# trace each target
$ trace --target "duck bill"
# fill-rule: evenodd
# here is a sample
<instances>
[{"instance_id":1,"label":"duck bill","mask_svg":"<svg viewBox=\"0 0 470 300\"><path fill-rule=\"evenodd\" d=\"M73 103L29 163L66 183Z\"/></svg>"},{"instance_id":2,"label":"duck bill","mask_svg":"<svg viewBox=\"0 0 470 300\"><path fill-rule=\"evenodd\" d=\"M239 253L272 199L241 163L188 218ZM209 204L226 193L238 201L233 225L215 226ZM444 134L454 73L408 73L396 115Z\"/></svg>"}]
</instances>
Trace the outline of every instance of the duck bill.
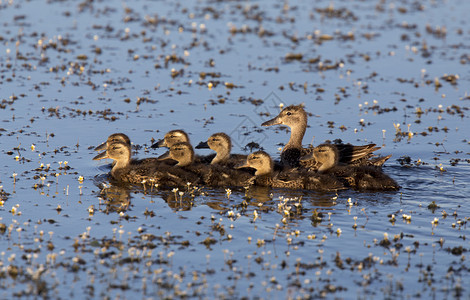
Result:
<instances>
[{"instance_id":1,"label":"duck bill","mask_svg":"<svg viewBox=\"0 0 470 300\"><path fill-rule=\"evenodd\" d=\"M166 143L165 143L164 139L162 139L160 140L152 145L151 144L151 148L155 149L156 148L166 147Z\"/></svg>"},{"instance_id":2,"label":"duck bill","mask_svg":"<svg viewBox=\"0 0 470 300\"><path fill-rule=\"evenodd\" d=\"M92 159L94 160L99 160L109 158L109 157L106 151L103 152L97 155Z\"/></svg>"},{"instance_id":3,"label":"duck bill","mask_svg":"<svg viewBox=\"0 0 470 300\"><path fill-rule=\"evenodd\" d=\"M105 142L101 144L95 148L94 147L94 151L101 151L106 150L107 146L107 143Z\"/></svg>"},{"instance_id":4,"label":"duck bill","mask_svg":"<svg viewBox=\"0 0 470 300\"><path fill-rule=\"evenodd\" d=\"M298 160L303 161L308 161L314 159L314 157L313 152L308 154L307 154L299 158L301 159Z\"/></svg>"},{"instance_id":5,"label":"duck bill","mask_svg":"<svg viewBox=\"0 0 470 300\"><path fill-rule=\"evenodd\" d=\"M210 149L209 145L208 145L207 141L205 142L201 142L194 148L199 149Z\"/></svg>"},{"instance_id":6,"label":"duck bill","mask_svg":"<svg viewBox=\"0 0 470 300\"><path fill-rule=\"evenodd\" d=\"M282 123L278 115L277 117L276 117L261 124L263 126L270 126L282 124Z\"/></svg>"},{"instance_id":7,"label":"duck bill","mask_svg":"<svg viewBox=\"0 0 470 300\"><path fill-rule=\"evenodd\" d=\"M162 160L171 159L170 155L170 151L168 151L166 152L157 158L158 160Z\"/></svg>"}]
</instances>

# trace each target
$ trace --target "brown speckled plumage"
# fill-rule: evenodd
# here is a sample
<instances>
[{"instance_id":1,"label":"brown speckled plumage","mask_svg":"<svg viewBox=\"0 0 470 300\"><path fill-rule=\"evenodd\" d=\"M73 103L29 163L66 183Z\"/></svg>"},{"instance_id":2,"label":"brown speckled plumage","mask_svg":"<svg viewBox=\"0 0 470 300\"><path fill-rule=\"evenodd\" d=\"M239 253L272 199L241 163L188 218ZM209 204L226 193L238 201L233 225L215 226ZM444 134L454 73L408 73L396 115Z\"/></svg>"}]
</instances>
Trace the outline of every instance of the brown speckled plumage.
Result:
<instances>
[{"instance_id":1,"label":"brown speckled plumage","mask_svg":"<svg viewBox=\"0 0 470 300\"><path fill-rule=\"evenodd\" d=\"M245 186L251 177L251 174L245 171L239 170L234 170L223 165L218 164L210 165L205 164L195 161L194 156L194 151L189 143L177 143L171 147L169 151L160 157L160 159L166 159L170 158L179 162L170 170L170 174L174 174L178 169L187 173L192 174L199 179L198 183L213 187L222 186Z\"/></svg>"},{"instance_id":2,"label":"brown speckled plumage","mask_svg":"<svg viewBox=\"0 0 470 300\"><path fill-rule=\"evenodd\" d=\"M396 182L382 171L380 167L369 165L361 165L357 166L349 165L340 162L338 155L339 151L333 144L324 144L315 148L313 152L314 159L318 164L318 171L323 174L329 174L335 176L343 181L348 186L354 189L361 190L397 190L401 187Z\"/></svg>"},{"instance_id":3,"label":"brown speckled plumage","mask_svg":"<svg viewBox=\"0 0 470 300\"><path fill-rule=\"evenodd\" d=\"M273 170L273 163L269 155L263 151L258 151L249 155L245 163L237 167L248 167L256 169L255 176L251 179L252 184L262 186L268 186L276 188L303 189L322 191L335 191L344 188L343 184L334 177L333 176L292 169L287 171L275 172Z\"/></svg>"},{"instance_id":4,"label":"brown speckled plumage","mask_svg":"<svg viewBox=\"0 0 470 300\"><path fill-rule=\"evenodd\" d=\"M156 180L159 178L160 172L158 168L164 166L164 164L160 163L155 159L137 160L131 160L131 148L128 143L120 142L115 142L108 145L106 151L99 154L92 159L97 160L109 158L114 160L114 164L110 174L116 180L122 182L126 182L134 184L140 184L144 181L150 181L150 179Z\"/></svg>"}]
</instances>

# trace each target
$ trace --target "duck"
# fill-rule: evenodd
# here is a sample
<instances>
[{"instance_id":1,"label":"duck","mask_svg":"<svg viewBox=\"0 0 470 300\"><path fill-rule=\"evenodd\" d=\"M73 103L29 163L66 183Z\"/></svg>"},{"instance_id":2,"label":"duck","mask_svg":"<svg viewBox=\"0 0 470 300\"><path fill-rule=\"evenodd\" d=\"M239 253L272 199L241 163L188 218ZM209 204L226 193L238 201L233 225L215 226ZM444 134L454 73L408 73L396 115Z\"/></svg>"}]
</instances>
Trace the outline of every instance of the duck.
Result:
<instances>
[{"instance_id":1,"label":"duck","mask_svg":"<svg viewBox=\"0 0 470 300\"><path fill-rule=\"evenodd\" d=\"M110 172L111 177L117 181L122 182L136 184L140 184L151 179L154 180L159 177L158 165L158 161L154 160L150 161L141 161L138 163L132 163L131 154L132 153L130 144L125 142L118 141L109 144L105 151L95 156L92 160L111 159L115 162Z\"/></svg>"},{"instance_id":2,"label":"duck","mask_svg":"<svg viewBox=\"0 0 470 300\"><path fill-rule=\"evenodd\" d=\"M169 150L160 156L159 155L158 160L164 160L171 159L177 162L175 166L185 167L193 164L194 160L194 152L193 148L189 142L178 142L169 147Z\"/></svg>"},{"instance_id":3,"label":"duck","mask_svg":"<svg viewBox=\"0 0 470 300\"><path fill-rule=\"evenodd\" d=\"M173 175L175 175L194 184L199 184L204 183L202 177L207 169L203 165L198 163L194 163L194 159L195 155L192 145L188 142L177 142L170 147L168 151L158 157L158 160L162 161L171 159L176 162L173 166L171 170Z\"/></svg>"},{"instance_id":4,"label":"duck","mask_svg":"<svg viewBox=\"0 0 470 300\"><path fill-rule=\"evenodd\" d=\"M184 142L177 143L170 147L169 151L160 156L158 159L162 160L171 159L176 161L175 168L179 167L183 170L191 173L200 178L202 184L213 187L230 186L246 186L252 175L250 172L244 171L240 171L232 169L223 165L215 164L206 164L196 161L193 148L190 143Z\"/></svg>"},{"instance_id":5,"label":"duck","mask_svg":"<svg viewBox=\"0 0 470 300\"><path fill-rule=\"evenodd\" d=\"M281 163L290 167L297 167L301 166L311 169L317 164L313 161L303 160L301 163L300 158L312 153L313 147L305 148L302 147L302 141L306 131L308 116L302 105L291 105L286 107L274 118L263 123L262 126L285 125L289 127L291 131L291 135L288 142L284 147L281 154ZM349 144L343 144L339 139L336 145L340 154L339 158L341 162L348 163L355 163L360 164L361 161L372 156L372 152L381 149L374 144L356 146Z\"/></svg>"},{"instance_id":6,"label":"duck","mask_svg":"<svg viewBox=\"0 0 470 300\"><path fill-rule=\"evenodd\" d=\"M245 162L237 166L237 168L252 168L256 170L255 174L250 183L254 185L263 186L269 186L275 188L300 189L304 189L320 191L335 191L344 189L344 185L332 175L308 172L296 169L292 169L287 171L274 172L274 163L270 156L267 152L261 150L249 154Z\"/></svg>"},{"instance_id":7,"label":"duck","mask_svg":"<svg viewBox=\"0 0 470 300\"><path fill-rule=\"evenodd\" d=\"M94 148L94 151L101 151L106 150L109 146L110 145L117 142L121 142L129 146L130 149L132 149L130 138L125 134L123 133L114 133L110 135L109 135L106 141ZM143 159L131 159L130 164L135 165L141 164L154 163L157 161L156 158L147 158ZM115 162L116 161L113 161L112 166L114 166Z\"/></svg>"},{"instance_id":8,"label":"duck","mask_svg":"<svg viewBox=\"0 0 470 300\"><path fill-rule=\"evenodd\" d=\"M281 161L282 163L291 167L299 167L299 158L304 155L308 154L308 150L302 147L302 141L306 131L307 125L307 114L301 105L291 105L284 108L276 117L261 124L262 126L285 125L289 127L291 131L290 139L281 152Z\"/></svg>"},{"instance_id":9,"label":"duck","mask_svg":"<svg viewBox=\"0 0 470 300\"><path fill-rule=\"evenodd\" d=\"M378 165L371 164L369 165L348 165L340 162L340 153L335 145L329 144L323 144L314 148L313 153L314 158L318 165L317 172L321 174L329 174L341 179L345 185L357 190L394 191L401 189L397 182L382 171L380 166L381 166L379 161ZM380 162L383 158L378 158Z\"/></svg>"},{"instance_id":10,"label":"duck","mask_svg":"<svg viewBox=\"0 0 470 300\"><path fill-rule=\"evenodd\" d=\"M163 162L157 158L150 158L142 160L135 164L131 157L131 146L122 142L115 142L110 144L106 150L93 158L93 160L109 159L113 159L114 164L110 172L112 178L119 183L128 183L138 185L146 184L148 181L161 187L172 187L185 186L189 182L196 184L200 183L199 176L187 171L176 168L166 162Z\"/></svg>"},{"instance_id":11,"label":"duck","mask_svg":"<svg viewBox=\"0 0 470 300\"><path fill-rule=\"evenodd\" d=\"M184 142L191 144L190 142L189 135L183 130L179 129L170 131L165 134L163 139L160 140L152 145L151 144L151 148L163 148L161 147L171 148L175 144ZM195 162L201 162L205 164L209 164L215 156L215 154L211 154L213 155L206 156L194 155Z\"/></svg>"},{"instance_id":12,"label":"duck","mask_svg":"<svg viewBox=\"0 0 470 300\"><path fill-rule=\"evenodd\" d=\"M393 155L381 156L374 155L373 152L382 148L380 147L375 147L375 144L372 144L360 146L356 146L349 144L343 144L341 140L334 140L335 143L327 142L312 148L309 153L303 156L299 159L301 163L304 162L309 162L305 164L309 171L320 171L326 167L322 166L322 162L318 162L315 158L317 156L327 148L336 153L335 159L337 159L339 164L353 166L373 166L381 168L384 164Z\"/></svg>"},{"instance_id":13,"label":"duck","mask_svg":"<svg viewBox=\"0 0 470 300\"><path fill-rule=\"evenodd\" d=\"M210 136L206 142L201 142L194 148L199 149L211 149L217 153L210 162L211 165L222 164L232 168L237 165L246 160L247 155L237 154L231 154L232 144L230 136L222 132L214 134Z\"/></svg>"}]
</instances>

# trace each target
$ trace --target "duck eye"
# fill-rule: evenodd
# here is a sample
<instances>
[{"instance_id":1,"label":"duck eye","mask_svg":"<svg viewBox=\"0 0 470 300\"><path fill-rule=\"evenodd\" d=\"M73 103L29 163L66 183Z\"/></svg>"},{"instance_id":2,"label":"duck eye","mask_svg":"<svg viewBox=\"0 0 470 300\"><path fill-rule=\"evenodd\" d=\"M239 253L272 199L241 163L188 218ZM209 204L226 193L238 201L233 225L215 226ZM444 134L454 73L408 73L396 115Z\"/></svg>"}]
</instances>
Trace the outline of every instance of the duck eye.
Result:
<instances>
[{"instance_id":1,"label":"duck eye","mask_svg":"<svg viewBox=\"0 0 470 300\"><path fill-rule=\"evenodd\" d=\"M289 117L292 113L291 112L287 112L287 114Z\"/></svg>"}]
</instances>

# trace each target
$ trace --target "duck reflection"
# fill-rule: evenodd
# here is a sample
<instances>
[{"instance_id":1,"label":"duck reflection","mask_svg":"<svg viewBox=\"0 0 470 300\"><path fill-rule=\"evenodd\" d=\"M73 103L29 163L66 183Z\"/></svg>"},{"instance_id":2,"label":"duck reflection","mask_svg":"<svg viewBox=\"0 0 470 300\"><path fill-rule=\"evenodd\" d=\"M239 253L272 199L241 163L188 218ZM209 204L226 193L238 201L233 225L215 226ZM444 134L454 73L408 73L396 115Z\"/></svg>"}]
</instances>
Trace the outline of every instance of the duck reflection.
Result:
<instances>
[{"instance_id":1,"label":"duck reflection","mask_svg":"<svg viewBox=\"0 0 470 300\"><path fill-rule=\"evenodd\" d=\"M3 206L3 201L7 200L7 199L10 194L8 193L4 190L2 185L0 185L0 201L2 202L0 202Z\"/></svg>"},{"instance_id":2,"label":"duck reflection","mask_svg":"<svg viewBox=\"0 0 470 300\"><path fill-rule=\"evenodd\" d=\"M331 207L336 205L335 199L337 198L337 193L328 193L307 191L305 190L279 189L274 189L269 187L259 186L250 186L245 192L244 201L245 199L245 206L253 206L259 211L274 211L279 210L280 205L299 203L304 205L308 202L308 206L321 207Z\"/></svg>"},{"instance_id":3,"label":"duck reflection","mask_svg":"<svg viewBox=\"0 0 470 300\"><path fill-rule=\"evenodd\" d=\"M101 187L100 196L99 210L107 214L114 212L120 213L126 211L129 207L131 203L131 197L129 188L121 185L117 185L101 183L100 189Z\"/></svg>"},{"instance_id":4,"label":"duck reflection","mask_svg":"<svg viewBox=\"0 0 470 300\"><path fill-rule=\"evenodd\" d=\"M191 185L182 188L178 188L161 190L156 188L150 189L137 188L137 187L114 180L106 176L97 176L95 185L100 188L99 199L100 197L99 210L107 214L124 212L131 207L132 199L132 193L137 193L146 196L151 197L155 196L164 201L174 212L181 211L188 211L199 205L205 205L216 211L223 213L236 207L243 215L243 212L256 210L259 212L265 212L276 211L282 215L285 213L283 209L279 209L280 205L287 206L292 206L293 209L289 219L295 219L307 217L302 208L308 200L308 207L312 206L319 207L330 207L336 204L334 200L336 194L307 191L305 190L275 189L264 186L235 187L231 189L209 188L203 188ZM297 203L304 204L299 206Z\"/></svg>"},{"instance_id":5,"label":"duck reflection","mask_svg":"<svg viewBox=\"0 0 470 300\"><path fill-rule=\"evenodd\" d=\"M172 190L174 191L167 191L161 192L159 193L162 198L173 211L188 211L192 209L194 205L195 196L188 193L185 193L181 191L177 191L177 189Z\"/></svg>"},{"instance_id":6,"label":"duck reflection","mask_svg":"<svg viewBox=\"0 0 470 300\"><path fill-rule=\"evenodd\" d=\"M245 200L247 200L249 205L252 205L259 208L264 210L263 207L268 207L264 205L268 205L270 206L273 201L273 191L270 187L262 186L250 186L245 192Z\"/></svg>"}]
</instances>

